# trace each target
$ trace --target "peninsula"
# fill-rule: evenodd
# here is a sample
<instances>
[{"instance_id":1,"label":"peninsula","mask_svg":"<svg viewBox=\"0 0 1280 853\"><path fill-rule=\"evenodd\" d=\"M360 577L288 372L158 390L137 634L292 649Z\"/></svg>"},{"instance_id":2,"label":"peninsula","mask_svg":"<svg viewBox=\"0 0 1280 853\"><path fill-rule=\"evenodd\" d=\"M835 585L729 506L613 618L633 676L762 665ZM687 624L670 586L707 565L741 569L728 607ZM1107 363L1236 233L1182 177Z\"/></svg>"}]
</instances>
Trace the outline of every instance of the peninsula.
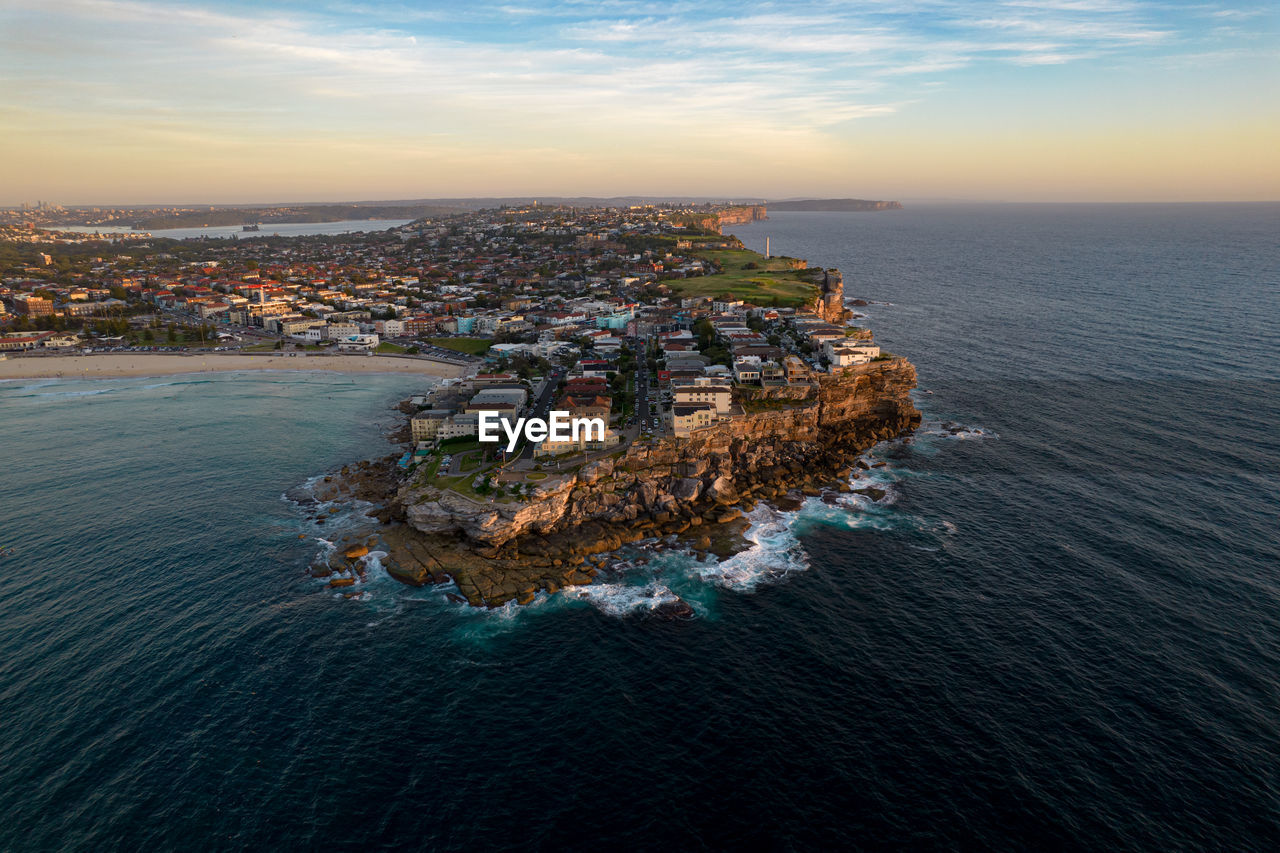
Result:
<instances>
[{"instance_id":1,"label":"peninsula","mask_svg":"<svg viewBox=\"0 0 1280 853\"><path fill-rule=\"evenodd\" d=\"M75 378L249 368L412 372L424 376L421 392L399 405L406 416L399 453L344 468L290 493L320 535L338 507L355 499L372 503L367 522L314 564L312 574L336 589L359 587L376 550L388 572L409 584L454 584L458 600L488 608L587 583L617 562L619 550L639 543L723 558L745 547L746 514L762 501L786 508L809 496L857 491L877 500L877 488L859 480L860 455L876 443L909 433L921 419L910 398L916 371L904 358L881 350L870 330L851 324L841 272L751 251L722 228L766 217L763 205L682 204L575 207L526 204L426 217L387 231L335 236L181 240L116 235L111 243L89 236L20 226L0 246L2 375ZM571 433L519 430L519 424L560 418L601 426ZM485 442L480 425L501 425L506 442Z\"/></svg>"}]
</instances>

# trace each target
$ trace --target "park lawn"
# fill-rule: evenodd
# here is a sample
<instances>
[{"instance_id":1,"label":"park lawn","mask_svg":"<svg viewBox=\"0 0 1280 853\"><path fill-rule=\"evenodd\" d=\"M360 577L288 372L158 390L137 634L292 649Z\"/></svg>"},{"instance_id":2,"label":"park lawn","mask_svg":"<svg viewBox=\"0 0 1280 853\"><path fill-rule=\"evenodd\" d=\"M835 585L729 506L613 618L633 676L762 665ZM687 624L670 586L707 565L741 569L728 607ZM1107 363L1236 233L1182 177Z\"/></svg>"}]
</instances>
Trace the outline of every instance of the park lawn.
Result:
<instances>
[{"instance_id":1,"label":"park lawn","mask_svg":"<svg viewBox=\"0 0 1280 853\"><path fill-rule=\"evenodd\" d=\"M483 355L491 345L491 341L483 339L459 337L460 338L428 338L429 342L439 347L470 355Z\"/></svg>"},{"instance_id":2,"label":"park lawn","mask_svg":"<svg viewBox=\"0 0 1280 853\"><path fill-rule=\"evenodd\" d=\"M454 455L468 451L489 448L494 446L490 443L481 443L478 439L467 436L461 436L445 440L440 442L437 448L439 452L448 455Z\"/></svg>"},{"instance_id":3,"label":"park lawn","mask_svg":"<svg viewBox=\"0 0 1280 853\"><path fill-rule=\"evenodd\" d=\"M388 342L382 342L375 348L375 352L380 353L394 354L397 353L404 353L408 348Z\"/></svg>"},{"instance_id":4,"label":"park lawn","mask_svg":"<svg viewBox=\"0 0 1280 853\"><path fill-rule=\"evenodd\" d=\"M762 255L748 250L726 249L710 249L691 252L694 256L709 260L718 265L723 271L717 274L686 279L666 279L662 282L683 296L706 296L714 298L727 293L738 299L762 306L772 306L776 298L779 307L801 307L819 294L819 288L810 278L812 271L791 269L790 259L780 258L767 259ZM757 263L758 269L744 269L748 263Z\"/></svg>"},{"instance_id":5,"label":"park lawn","mask_svg":"<svg viewBox=\"0 0 1280 853\"><path fill-rule=\"evenodd\" d=\"M493 495L492 491L488 494L477 493L472 486L473 482L481 472L472 472L459 477L452 477L440 478L434 483L438 488L451 490L462 496L481 502L487 502ZM508 494L496 498L497 502L509 503L520 499ZM498 487L494 486L494 491Z\"/></svg>"}]
</instances>

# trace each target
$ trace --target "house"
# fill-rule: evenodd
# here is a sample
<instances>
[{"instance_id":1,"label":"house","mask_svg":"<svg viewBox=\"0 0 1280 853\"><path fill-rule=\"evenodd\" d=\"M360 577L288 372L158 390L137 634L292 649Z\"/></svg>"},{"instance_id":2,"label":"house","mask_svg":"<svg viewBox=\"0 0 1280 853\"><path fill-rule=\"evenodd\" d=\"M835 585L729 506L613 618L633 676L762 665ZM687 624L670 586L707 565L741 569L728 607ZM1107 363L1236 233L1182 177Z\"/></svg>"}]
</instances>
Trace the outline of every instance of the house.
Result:
<instances>
[{"instance_id":1,"label":"house","mask_svg":"<svg viewBox=\"0 0 1280 853\"><path fill-rule=\"evenodd\" d=\"M828 342L824 345L824 353L829 361L832 370L868 363L880 355L880 347L870 342L847 339L839 342L834 341Z\"/></svg>"},{"instance_id":2,"label":"house","mask_svg":"<svg viewBox=\"0 0 1280 853\"><path fill-rule=\"evenodd\" d=\"M794 355L789 355L784 359L783 368L786 379L789 383L797 383L806 382L811 378L812 370L808 364L802 359Z\"/></svg>"},{"instance_id":3,"label":"house","mask_svg":"<svg viewBox=\"0 0 1280 853\"><path fill-rule=\"evenodd\" d=\"M761 380L760 359L754 356L735 358L733 368L735 380L741 384L757 383Z\"/></svg>"}]
</instances>

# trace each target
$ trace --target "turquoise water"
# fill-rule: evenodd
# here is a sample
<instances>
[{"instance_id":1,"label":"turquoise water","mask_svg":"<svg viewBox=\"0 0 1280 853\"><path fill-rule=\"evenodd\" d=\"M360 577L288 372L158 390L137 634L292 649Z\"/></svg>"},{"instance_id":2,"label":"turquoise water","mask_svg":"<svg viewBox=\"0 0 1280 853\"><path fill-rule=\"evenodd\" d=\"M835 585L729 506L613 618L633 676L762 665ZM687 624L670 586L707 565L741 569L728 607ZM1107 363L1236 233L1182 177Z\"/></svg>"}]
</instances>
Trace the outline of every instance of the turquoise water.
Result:
<instances>
[{"instance_id":1,"label":"turquoise water","mask_svg":"<svg viewBox=\"0 0 1280 853\"><path fill-rule=\"evenodd\" d=\"M916 439L877 447L868 458L887 497L812 499L796 514L755 511L757 547L718 566L668 551L638 549L593 587L487 613L449 603L440 589L407 589L375 568L358 601L333 594L304 569L353 519L349 513L318 527L282 493L347 462L389 452L390 404L423 390L414 377L263 373L79 382L0 382L0 543L17 549L0 563L0 849L278 847L726 848L1275 849L1280 843L1280 415L1280 206L1248 206L925 208L881 215L785 213L739 230L745 239L841 268L885 345L919 364L925 424ZM646 617L652 604L676 593L692 602L698 618L672 622Z\"/></svg>"}]
</instances>

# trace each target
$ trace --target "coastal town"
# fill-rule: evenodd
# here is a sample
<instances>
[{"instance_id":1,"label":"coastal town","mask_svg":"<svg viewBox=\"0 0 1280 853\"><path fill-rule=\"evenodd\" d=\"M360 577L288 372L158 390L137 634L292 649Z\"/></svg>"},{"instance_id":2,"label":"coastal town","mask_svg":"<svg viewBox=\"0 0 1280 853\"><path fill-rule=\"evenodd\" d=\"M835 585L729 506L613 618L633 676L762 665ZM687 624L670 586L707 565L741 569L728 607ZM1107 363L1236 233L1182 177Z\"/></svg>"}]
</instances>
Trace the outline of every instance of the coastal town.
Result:
<instances>
[{"instance_id":1,"label":"coastal town","mask_svg":"<svg viewBox=\"0 0 1280 853\"><path fill-rule=\"evenodd\" d=\"M262 359L338 354L446 368L444 380L413 400L411 440L400 467L438 486L489 501L528 492L538 480L640 442L681 439L771 405L771 392L810 387L820 377L886 359L866 329L848 324L840 273L809 268L803 260L757 254L721 231L726 223L761 220L767 212L760 206L644 206L621 208L566 208L533 204L423 219L385 231L340 236L180 241L116 235L110 241L22 224L5 226L10 237L21 231L31 242L7 244L0 282L0 350L11 358L38 359L52 354L167 353L252 355ZM486 411L506 419L545 418L553 411L602 421L606 429L565 440L552 436L512 448L480 442L479 422Z\"/></svg>"}]
</instances>

